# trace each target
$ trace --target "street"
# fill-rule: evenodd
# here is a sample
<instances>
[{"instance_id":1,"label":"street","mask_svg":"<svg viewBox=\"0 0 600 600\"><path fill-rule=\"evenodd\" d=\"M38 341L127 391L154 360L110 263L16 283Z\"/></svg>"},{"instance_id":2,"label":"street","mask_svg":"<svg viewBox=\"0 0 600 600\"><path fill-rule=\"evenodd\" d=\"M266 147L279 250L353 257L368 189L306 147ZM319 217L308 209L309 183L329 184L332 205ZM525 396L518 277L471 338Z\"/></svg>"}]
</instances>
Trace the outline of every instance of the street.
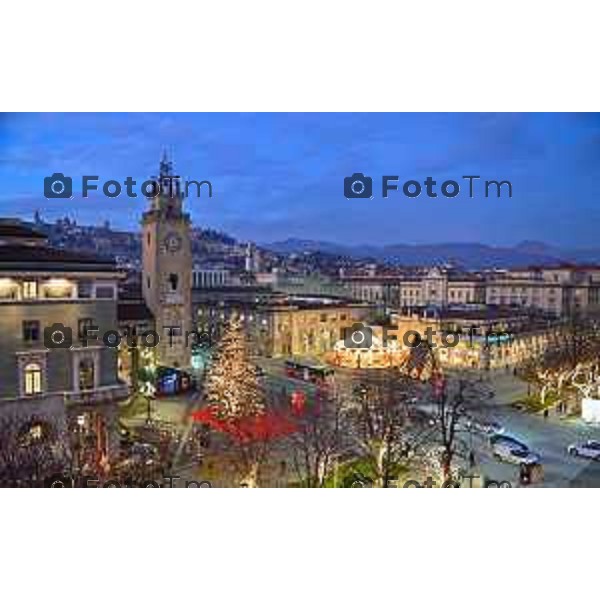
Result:
<instances>
[{"instance_id":1,"label":"street","mask_svg":"<svg viewBox=\"0 0 600 600\"><path fill-rule=\"evenodd\" d=\"M589 439L600 439L600 430L596 427L587 425L577 418L562 418L552 415L547 418L517 410L511 404L523 394L525 385L511 374L498 372L484 384L495 391L493 396L482 400L472 409L477 420L498 422L504 427L505 433L525 443L534 452L540 455L544 473L543 480L533 487L600 487L600 463L571 456L566 451L570 444L583 442ZM288 408L291 393L296 390L304 391L309 402L315 398L319 388L307 381L286 377L282 359L261 359L256 362L264 369L264 382L272 408L279 411ZM519 485L519 466L502 462L493 456L488 436L482 433L460 433L466 446L472 448L475 456L475 471L484 479L509 482L513 488ZM181 431L183 444L191 431L190 412L201 404L201 394L197 393L178 397L158 398L152 401L153 417L160 421L172 423ZM344 369L335 369L336 384L347 384L355 374ZM141 413L135 417L127 420L130 425L143 422L147 414ZM210 453L215 466L220 462L214 447ZM197 469L184 467L185 474L191 476ZM464 457L459 457L456 462L465 464ZM216 474L212 473L213 479L222 480ZM433 410L433 405L428 405L428 411ZM290 457L278 456L278 460Z\"/></svg>"},{"instance_id":2,"label":"street","mask_svg":"<svg viewBox=\"0 0 600 600\"><path fill-rule=\"evenodd\" d=\"M519 411L511 405L523 392L527 386L510 374L499 374L490 381L495 396L481 403L475 415L483 421L496 421L504 427L506 434L523 442L534 452L540 455L544 473L544 480L534 486L541 487L600 487L600 463L570 456L567 452L568 445L588 440L600 438L600 431L598 427L587 425L578 418L560 418L553 415L545 418L540 415ZM518 485L519 470L517 466L498 461L492 454L488 436L481 434L462 434L468 443L472 442L476 458L476 465L483 475L494 480L504 480L510 482L512 486Z\"/></svg>"}]
</instances>

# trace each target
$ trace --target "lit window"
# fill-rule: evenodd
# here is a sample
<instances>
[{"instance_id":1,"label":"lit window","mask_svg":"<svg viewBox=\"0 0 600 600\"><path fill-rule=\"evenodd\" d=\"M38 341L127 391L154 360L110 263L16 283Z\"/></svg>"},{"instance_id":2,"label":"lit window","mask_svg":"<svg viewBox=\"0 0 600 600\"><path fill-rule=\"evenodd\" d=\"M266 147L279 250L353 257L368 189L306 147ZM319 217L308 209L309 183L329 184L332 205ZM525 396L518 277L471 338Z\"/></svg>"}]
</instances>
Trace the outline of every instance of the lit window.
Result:
<instances>
[{"instance_id":1,"label":"lit window","mask_svg":"<svg viewBox=\"0 0 600 600\"><path fill-rule=\"evenodd\" d=\"M44 297L50 299L63 298L67 298L71 297L73 287L71 283L65 279L56 278L58 279L49 279L44 286Z\"/></svg>"},{"instance_id":2,"label":"lit window","mask_svg":"<svg viewBox=\"0 0 600 600\"><path fill-rule=\"evenodd\" d=\"M17 299L17 294L18 286L12 279L8 278L0 278L0 299Z\"/></svg>"},{"instance_id":3,"label":"lit window","mask_svg":"<svg viewBox=\"0 0 600 600\"><path fill-rule=\"evenodd\" d=\"M25 281L23 284L23 299L33 299L37 298L37 281Z\"/></svg>"},{"instance_id":4,"label":"lit window","mask_svg":"<svg viewBox=\"0 0 600 600\"><path fill-rule=\"evenodd\" d=\"M25 368L25 395L34 395L42 392L42 378L41 369L39 365L35 363L30 363Z\"/></svg>"}]
</instances>

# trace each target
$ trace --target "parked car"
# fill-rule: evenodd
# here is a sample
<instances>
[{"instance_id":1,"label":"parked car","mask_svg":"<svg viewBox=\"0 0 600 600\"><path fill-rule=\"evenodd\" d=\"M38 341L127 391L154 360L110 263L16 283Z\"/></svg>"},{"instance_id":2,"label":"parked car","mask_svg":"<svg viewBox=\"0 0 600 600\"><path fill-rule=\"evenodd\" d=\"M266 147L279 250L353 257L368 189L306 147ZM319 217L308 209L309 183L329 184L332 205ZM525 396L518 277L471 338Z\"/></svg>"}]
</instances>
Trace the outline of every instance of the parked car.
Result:
<instances>
[{"instance_id":1,"label":"parked car","mask_svg":"<svg viewBox=\"0 0 600 600\"><path fill-rule=\"evenodd\" d=\"M592 440L587 441L582 443L569 445L567 451L572 456L591 459L592 460L600 460L600 442Z\"/></svg>"},{"instance_id":2,"label":"parked car","mask_svg":"<svg viewBox=\"0 0 600 600\"><path fill-rule=\"evenodd\" d=\"M496 458L503 461L518 465L529 465L540 464L541 460L539 455L531 451L524 443L509 436L503 435L495 435L491 438L492 452Z\"/></svg>"}]
</instances>

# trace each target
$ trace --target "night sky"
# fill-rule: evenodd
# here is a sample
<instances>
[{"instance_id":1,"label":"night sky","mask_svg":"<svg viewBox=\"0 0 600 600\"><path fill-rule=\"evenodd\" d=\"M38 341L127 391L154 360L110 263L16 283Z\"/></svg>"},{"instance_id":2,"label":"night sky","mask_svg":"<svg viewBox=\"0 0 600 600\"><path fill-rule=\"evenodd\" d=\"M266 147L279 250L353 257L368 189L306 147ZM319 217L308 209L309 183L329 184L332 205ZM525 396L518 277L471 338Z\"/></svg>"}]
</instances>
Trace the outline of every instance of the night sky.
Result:
<instances>
[{"instance_id":1,"label":"night sky","mask_svg":"<svg viewBox=\"0 0 600 600\"><path fill-rule=\"evenodd\" d=\"M600 115L596 114L261 114L3 114L0 118L0 216L30 219L37 208L48 221L67 214L88 225L109 220L113 227L135 230L146 201L143 197L109 199L99 195L83 200L77 182L74 186L74 199L44 199L43 178L57 171L80 180L83 174L123 180L129 175L140 183L155 173L164 147L174 155L176 173L197 180L208 179L213 183L214 198L191 198L187 204L195 225L218 228L243 240L272 241L293 237L348 243L388 244L395 243L480 242L497 245L512 245L524 240L535 240L573 248L600 246L596 240L600 216ZM434 178L439 184L446 179L460 180L462 175L479 175L484 179L509 179L513 185L513 198L469 198L467 193L456 198L407 198L398 192L388 199L381 198L379 178L385 174L399 175L400 180ZM375 198L349 200L343 197L343 178L359 170L374 177Z\"/></svg>"}]
</instances>

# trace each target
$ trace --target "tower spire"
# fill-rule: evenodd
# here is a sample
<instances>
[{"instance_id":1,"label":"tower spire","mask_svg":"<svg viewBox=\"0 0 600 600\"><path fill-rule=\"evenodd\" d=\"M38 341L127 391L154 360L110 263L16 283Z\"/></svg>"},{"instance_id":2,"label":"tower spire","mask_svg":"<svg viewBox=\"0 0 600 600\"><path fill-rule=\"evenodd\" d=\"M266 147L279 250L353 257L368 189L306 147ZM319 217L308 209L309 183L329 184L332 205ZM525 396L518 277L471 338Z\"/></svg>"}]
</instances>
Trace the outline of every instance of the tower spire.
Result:
<instances>
[{"instance_id":1,"label":"tower spire","mask_svg":"<svg viewBox=\"0 0 600 600\"><path fill-rule=\"evenodd\" d=\"M172 160L169 160L168 152L165 146L163 152L162 157L160 161L160 166L159 170L160 176L168 176L173 174L173 164Z\"/></svg>"}]
</instances>

